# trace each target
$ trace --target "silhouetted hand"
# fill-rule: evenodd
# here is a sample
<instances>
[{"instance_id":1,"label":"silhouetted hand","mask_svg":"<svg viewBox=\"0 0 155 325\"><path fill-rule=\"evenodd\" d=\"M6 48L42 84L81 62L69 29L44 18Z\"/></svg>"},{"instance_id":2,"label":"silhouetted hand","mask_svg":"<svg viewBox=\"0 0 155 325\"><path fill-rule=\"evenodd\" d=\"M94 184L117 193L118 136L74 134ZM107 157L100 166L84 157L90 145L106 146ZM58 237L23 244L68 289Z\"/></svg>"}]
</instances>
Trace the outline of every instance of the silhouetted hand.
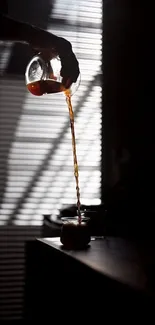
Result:
<instances>
[{"instance_id":1,"label":"silhouetted hand","mask_svg":"<svg viewBox=\"0 0 155 325\"><path fill-rule=\"evenodd\" d=\"M0 13L0 40L7 40L21 42L25 42L29 44L35 51L40 52L44 58L48 61L55 56L59 55L62 64L61 75L63 78L63 83L66 88L69 88L73 81L75 83L79 75L79 65L75 55L72 50L72 46L71 46L70 42L63 38L57 36L53 34L29 24L17 21L7 16Z\"/></svg>"},{"instance_id":2,"label":"silhouetted hand","mask_svg":"<svg viewBox=\"0 0 155 325\"><path fill-rule=\"evenodd\" d=\"M52 34L48 33L42 42L40 39L40 45L42 46L38 47L34 46L37 50L41 52L43 58L48 61L49 60L58 55L59 55L61 62L62 67L61 71L61 75L63 78L62 82L66 88L69 88L72 83L76 81L78 77L80 72L79 69L79 64L77 59L73 51L72 52L72 47L70 42L63 38L58 37Z\"/></svg>"},{"instance_id":3,"label":"silhouetted hand","mask_svg":"<svg viewBox=\"0 0 155 325\"><path fill-rule=\"evenodd\" d=\"M58 38L57 44L57 48L59 56L61 60L62 67L61 71L61 75L63 78L63 83L68 89L71 84L73 83L71 82L76 82L80 72L79 69L79 64L77 60L75 55L72 50L72 47L69 41L68 41L63 38Z\"/></svg>"}]
</instances>

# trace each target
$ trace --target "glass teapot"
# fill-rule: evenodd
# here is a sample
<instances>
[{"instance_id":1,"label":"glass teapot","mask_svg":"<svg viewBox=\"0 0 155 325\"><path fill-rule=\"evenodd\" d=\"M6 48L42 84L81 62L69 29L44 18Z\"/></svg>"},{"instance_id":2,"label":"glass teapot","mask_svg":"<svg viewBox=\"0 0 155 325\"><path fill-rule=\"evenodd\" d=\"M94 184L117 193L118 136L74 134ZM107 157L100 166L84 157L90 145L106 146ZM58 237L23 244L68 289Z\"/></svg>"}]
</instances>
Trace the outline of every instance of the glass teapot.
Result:
<instances>
[{"instance_id":1,"label":"glass teapot","mask_svg":"<svg viewBox=\"0 0 155 325\"><path fill-rule=\"evenodd\" d=\"M80 82L80 75L79 75L77 80L75 83L71 83L69 79L64 82L63 78L61 75L61 71L62 67L60 58L57 56L54 57L49 61L44 60L40 53L39 55L34 56L27 66L25 74L25 77L26 85L28 89L32 94L37 96L41 96L44 94L50 94L55 93L64 92L68 89L70 91L70 95L73 95L76 90L78 89Z\"/></svg>"}]
</instances>

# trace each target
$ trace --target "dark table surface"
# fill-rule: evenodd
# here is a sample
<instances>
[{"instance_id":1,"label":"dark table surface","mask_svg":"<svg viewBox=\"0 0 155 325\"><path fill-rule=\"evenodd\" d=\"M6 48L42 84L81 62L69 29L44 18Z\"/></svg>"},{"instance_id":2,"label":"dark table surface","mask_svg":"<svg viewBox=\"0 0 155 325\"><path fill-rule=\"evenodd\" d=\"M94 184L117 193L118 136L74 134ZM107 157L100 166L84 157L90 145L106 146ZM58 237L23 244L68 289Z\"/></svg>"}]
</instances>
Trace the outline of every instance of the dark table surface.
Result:
<instances>
[{"instance_id":1,"label":"dark table surface","mask_svg":"<svg viewBox=\"0 0 155 325\"><path fill-rule=\"evenodd\" d=\"M154 296L154 271L155 269L154 246L152 242L138 241L131 241L119 238L107 237L107 238L92 240L90 245L87 249L83 250L76 251L72 250L65 250L61 244L59 238L51 238L37 239L41 242L52 247L62 253L67 255L83 264L104 276L108 277L125 285L129 286L134 289L142 291L149 295Z\"/></svg>"}]
</instances>

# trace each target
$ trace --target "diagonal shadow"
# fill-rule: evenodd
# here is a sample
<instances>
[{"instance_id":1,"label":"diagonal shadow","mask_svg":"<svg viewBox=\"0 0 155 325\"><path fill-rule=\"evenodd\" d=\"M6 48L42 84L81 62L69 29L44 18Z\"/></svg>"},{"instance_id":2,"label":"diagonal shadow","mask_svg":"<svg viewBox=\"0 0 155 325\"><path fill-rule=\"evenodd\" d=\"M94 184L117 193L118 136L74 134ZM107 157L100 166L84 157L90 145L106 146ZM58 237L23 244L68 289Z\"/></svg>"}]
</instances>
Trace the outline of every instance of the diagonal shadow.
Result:
<instances>
[{"instance_id":1,"label":"diagonal shadow","mask_svg":"<svg viewBox=\"0 0 155 325\"><path fill-rule=\"evenodd\" d=\"M99 29L101 28L101 24L99 23L88 22L84 21L80 23L81 22L77 22L75 21L73 26L71 27L76 28L80 28L78 27L96 29L98 28ZM69 21L63 18L55 18L51 17L53 18L49 18L49 23L52 24L53 24L54 21L55 25L61 26L59 25L61 24L63 26L69 25L68 22Z\"/></svg>"},{"instance_id":2,"label":"diagonal shadow","mask_svg":"<svg viewBox=\"0 0 155 325\"><path fill-rule=\"evenodd\" d=\"M55 142L54 146L49 150L44 160L40 166L39 167L31 181L22 197L19 200L16 207L11 216L9 222L8 220L8 224L12 224L12 223L16 218L16 216L19 212L22 207L22 206L32 190L36 184L37 181L43 170L46 170L47 167L50 159L54 154L57 149L62 138L67 131L70 125L70 122L68 118L68 121L63 128L62 131L59 136ZM78 102L74 111L75 118L76 116L80 110L86 98L89 97L90 94L94 86L99 84L100 85L101 74L97 73L94 77L90 82L87 87L87 89L83 95Z\"/></svg>"},{"instance_id":3,"label":"diagonal shadow","mask_svg":"<svg viewBox=\"0 0 155 325\"><path fill-rule=\"evenodd\" d=\"M64 156L64 161L63 160L62 164L59 169L52 177L47 187L46 186L43 193L42 191L42 196L39 200L39 203L36 203L36 208L33 209L34 211L37 210L39 211L38 207L43 203L45 198L46 198L46 193L50 190L51 186L55 181L60 173L61 172L65 170L66 166L64 163L65 160L68 155L70 151L70 148L69 148L67 153L66 154L65 158ZM66 188L68 184L70 178L70 176L68 180L68 178L65 180L60 192L59 191L59 195L61 195L61 200L65 197L66 193ZM92 146L92 144L95 140L93 142L89 143L88 147L86 152L89 152L89 150ZM84 162L86 160L87 156L86 154L83 154L82 162ZM89 121L92 117L91 115L86 123L89 123ZM87 177L87 181L84 183L88 182L89 177L90 178L89 174ZM55 198L55 200L54 205L57 200L57 198ZM73 171L73 177L74 175L74 169ZM75 184L75 188L76 190L76 186ZM32 211L31 216L33 213ZM80 143L80 138L79 141ZM80 167L80 162L79 165ZM80 187L81 189L81 186ZM52 203L53 205L53 202Z\"/></svg>"}]
</instances>

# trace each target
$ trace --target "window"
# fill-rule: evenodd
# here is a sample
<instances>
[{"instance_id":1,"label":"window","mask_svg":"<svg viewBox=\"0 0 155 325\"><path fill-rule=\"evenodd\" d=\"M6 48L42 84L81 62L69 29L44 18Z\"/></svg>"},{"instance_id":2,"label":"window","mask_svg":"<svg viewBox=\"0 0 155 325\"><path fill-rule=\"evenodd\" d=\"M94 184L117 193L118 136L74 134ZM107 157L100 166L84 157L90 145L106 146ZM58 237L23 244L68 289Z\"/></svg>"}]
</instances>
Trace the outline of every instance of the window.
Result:
<instances>
[{"instance_id":1,"label":"window","mask_svg":"<svg viewBox=\"0 0 155 325\"><path fill-rule=\"evenodd\" d=\"M4 302L0 308L0 319L6 320L21 319L23 315L25 262L25 242L39 236L42 223L42 214L49 213L56 217L63 208L76 204L75 179L74 181L71 136L67 106L63 95L48 95L38 98L28 93L25 86L24 75L12 74L8 75L5 73L8 63L14 50L14 44L1 42L0 47L0 226L0 251L1 259L0 270L1 274L0 289L0 300ZM70 41L79 60L81 72L81 84L79 89L72 98L75 115L75 127L79 168L81 199L81 204L100 204L101 196L101 97L101 42L102 0L97 0L55 0L51 15L48 19L48 29L57 35L65 37ZM21 64L21 56L16 56L16 67ZM28 1L18 2L20 7L26 6ZM44 6L46 1L42 1Z\"/></svg>"},{"instance_id":2,"label":"window","mask_svg":"<svg viewBox=\"0 0 155 325\"><path fill-rule=\"evenodd\" d=\"M0 106L0 162L1 194L0 224L5 225L9 223L16 225L42 225L42 214L59 215L60 210L76 203L76 192L74 176L70 125L67 107L64 94L48 95L39 98L31 95L26 89L24 79L18 76L9 76L2 74L0 80L1 101ZM81 203L85 205L101 204L101 98L102 94L101 83L101 66L102 44L101 28L102 20L102 0L76 0L72 2L68 0L56 0L49 20L48 30L67 39L71 42L80 64L81 76L81 83L79 88L72 98L75 117L75 128L79 169ZM6 43L1 43L1 55L0 68L5 70L12 48L12 44Z\"/></svg>"}]
</instances>

